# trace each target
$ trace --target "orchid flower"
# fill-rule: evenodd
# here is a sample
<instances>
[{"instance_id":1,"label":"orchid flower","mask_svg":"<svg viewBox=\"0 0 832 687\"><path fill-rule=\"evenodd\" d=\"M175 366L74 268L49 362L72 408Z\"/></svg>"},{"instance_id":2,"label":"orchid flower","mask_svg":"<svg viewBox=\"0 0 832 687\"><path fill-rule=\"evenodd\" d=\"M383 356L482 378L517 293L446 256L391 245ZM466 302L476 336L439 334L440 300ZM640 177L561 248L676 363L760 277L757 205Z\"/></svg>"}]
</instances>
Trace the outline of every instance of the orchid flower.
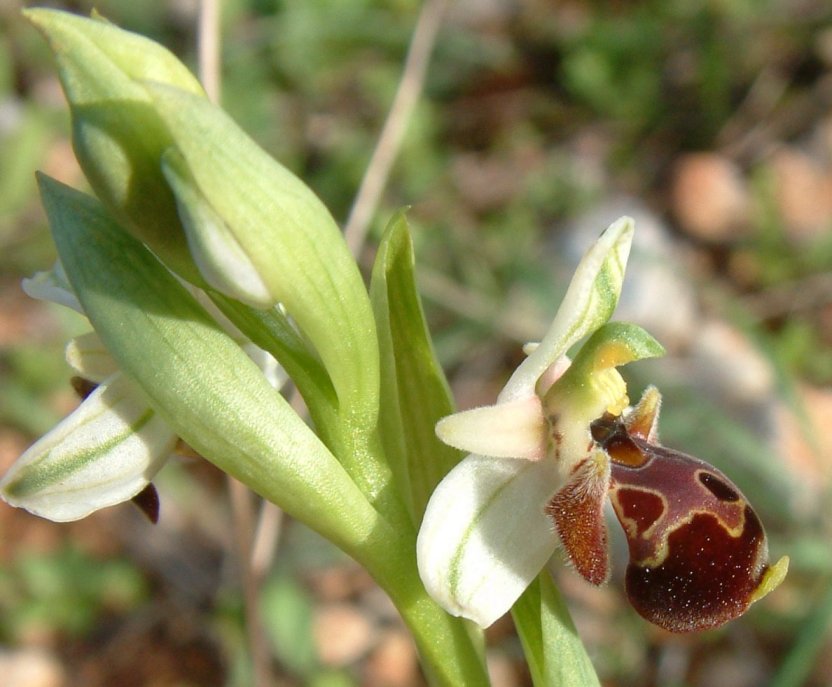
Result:
<instances>
[{"instance_id":1,"label":"orchid flower","mask_svg":"<svg viewBox=\"0 0 832 687\"><path fill-rule=\"evenodd\" d=\"M78 520L97 510L136 498L150 486L153 478L174 451L179 438L152 408L135 385L121 372L97 335L90 332L70 340L66 348L66 360L89 390L79 407L21 455L0 481L0 496L11 505L23 508L39 516L58 522ZM84 315L83 308L72 290L61 265L59 261L51 271L40 272L23 282L23 289L31 297L64 305ZM272 357L249 342L242 344L273 385L279 387L286 378ZM139 500L139 505L153 521L158 505L148 511Z\"/></svg>"},{"instance_id":2,"label":"orchid flower","mask_svg":"<svg viewBox=\"0 0 832 687\"><path fill-rule=\"evenodd\" d=\"M610 572L604 505L612 488L612 503L630 541L631 562L627 577L628 591L636 609L649 620L671 630L705 629L734 618L782 581L788 563L785 558L769 569L765 537L758 519L734 484L708 464L654 445L660 396L653 388L635 409L630 409L626 386L616 366L663 354L663 348L639 326L607 322L617 304L634 230L632 220L624 217L610 226L582 259L549 331L510 378L494 405L461 412L442 419L435 428L441 441L470 453L438 485L427 506L417 542L418 569L428 591L450 614L466 617L486 628L509 609L560 545L576 571L593 584L604 584ZM591 334L572 362L566 355L571 346ZM710 577L709 559L730 581ZM681 473L690 479L680 484L674 481Z\"/></svg>"}]
</instances>

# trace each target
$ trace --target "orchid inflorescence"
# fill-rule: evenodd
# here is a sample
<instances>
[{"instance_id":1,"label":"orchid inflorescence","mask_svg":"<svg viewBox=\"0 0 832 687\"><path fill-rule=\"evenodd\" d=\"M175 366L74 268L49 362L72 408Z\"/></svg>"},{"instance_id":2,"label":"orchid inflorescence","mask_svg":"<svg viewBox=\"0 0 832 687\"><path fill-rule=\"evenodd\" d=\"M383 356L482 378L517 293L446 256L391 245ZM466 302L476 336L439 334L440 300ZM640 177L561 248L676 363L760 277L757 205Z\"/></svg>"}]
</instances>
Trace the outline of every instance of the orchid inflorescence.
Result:
<instances>
[{"instance_id":1,"label":"orchid inflorescence","mask_svg":"<svg viewBox=\"0 0 832 687\"><path fill-rule=\"evenodd\" d=\"M550 329L510 377L495 405L454 413L447 385L435 357L415 287L409 230L403 213L393 217L379 247L369 291L330 213L305 184L256 146L222 110L208 101L195 77L164 48L103 21L49 10L26 10L27 17L50 41L73 118L73 146L96 198L41 175L38 181L60 259L53 269L23 283L27 294L76 309L95 330L69 342L66 360L83 381L85 399L72 414L28 449L0 480L0 497L52 521L69 521L133 498L155 517L151 480L180 442L328 538L365 565L393 599L413 633L430 677L437 684L487 684L486 668L472 628L454 615L487 627L523 597L542 607L527 618L514 616L528 651L545 651L527 640L571 623L550 601L554 587L530 587L558 546L579 575L598 586L611 576L604 506L609 500L629 542L626 590L638 613L673 632L706 629L735 618L782 581L789 561L784 557L770 567L763 525L739 490L715 467L658 444L659 391L650 386L633 408L617 366L663 354L662 346L637 325L610 322L620 294L634 229L629 217L613 223L582 258ZM586 654L573 632L559 633L558 656L594 683ZM310 418L303 420L278 391L288 377L303 397Z\"/></svg>"}]
</instances>

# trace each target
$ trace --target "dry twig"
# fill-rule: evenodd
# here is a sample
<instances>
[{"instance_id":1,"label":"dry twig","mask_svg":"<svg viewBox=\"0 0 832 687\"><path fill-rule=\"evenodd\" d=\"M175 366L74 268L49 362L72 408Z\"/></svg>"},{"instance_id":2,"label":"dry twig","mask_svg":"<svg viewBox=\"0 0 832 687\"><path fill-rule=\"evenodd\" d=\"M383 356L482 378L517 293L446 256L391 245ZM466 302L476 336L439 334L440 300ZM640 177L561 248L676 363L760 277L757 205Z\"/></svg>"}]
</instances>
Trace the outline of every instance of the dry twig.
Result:
<instances>
[{"instance_id":1,"label":"dry twig","mask_svg":"<svg viewBox=\"0 0 832 687\"><path fill-rule=\"evenodd\" d=\"M344 229L345 238L352 254L358 256L364 243L372 217L378 206L380 199L401 146L407 126L423 88L428 65L440 24L450 0L425 0L414 31L397 91L356 196Z\"/></svg>"}]
</instances>

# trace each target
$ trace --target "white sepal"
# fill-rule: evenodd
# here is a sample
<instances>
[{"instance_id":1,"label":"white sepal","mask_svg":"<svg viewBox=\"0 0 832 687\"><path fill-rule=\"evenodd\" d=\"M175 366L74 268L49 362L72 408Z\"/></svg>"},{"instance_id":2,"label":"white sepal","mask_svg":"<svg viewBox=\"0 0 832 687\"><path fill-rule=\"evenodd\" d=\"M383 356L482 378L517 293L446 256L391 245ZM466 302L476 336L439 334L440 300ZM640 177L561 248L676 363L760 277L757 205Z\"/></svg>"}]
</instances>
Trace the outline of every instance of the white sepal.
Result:
<instances>
[{"instance_id":1,"label":"white sepal","mask_svg":"<svg viewBox=\"0 0 832 687\"><path fill-rule=\"evenodd\" d=\"M176 437L161 418L142 400L130 382L118 372L100 385L77 409L31 447L13 464L0 483L0 496L10 504L54 521L62 522L80 519L94 511L132 498L146 486L170 454L176 442Z\"/></svg>"},{"instance_id":2,"label":"white sepal","mask_svg":"<svg viewBox=\"0 0 832 687\"><path fill-rule=\"evenodd\" d=\"M483 628L489 626L508 610L540 571L555 549L556 538L551 521L543 510L559 485L552 461L498 460L472 454L458 464L441 482L429 501L417 541L417 557L419 573L430 595L451 614L471 619Z\"/></svg>"}]
</instances>

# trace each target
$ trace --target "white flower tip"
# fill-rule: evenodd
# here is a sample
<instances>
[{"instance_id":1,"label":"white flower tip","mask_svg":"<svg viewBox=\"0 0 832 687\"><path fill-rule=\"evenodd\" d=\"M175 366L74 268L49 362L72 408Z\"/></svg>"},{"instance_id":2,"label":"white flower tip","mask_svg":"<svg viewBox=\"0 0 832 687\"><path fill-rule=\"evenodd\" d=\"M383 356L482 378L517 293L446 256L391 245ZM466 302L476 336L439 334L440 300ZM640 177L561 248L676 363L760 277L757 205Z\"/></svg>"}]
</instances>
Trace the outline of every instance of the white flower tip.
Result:
<instances>
[{"instance_id":1,"label":"white flower tip","mask_svg":"<svg viewBox=\"0 0 832 687\"><path fill-rule=\"evenodd\" d=\"M22 289L30 298L52 302L70 308L83 315L85 314L83 308L77 298L68 280L60 262L56 262L52 270L38 272L30 278L24 278L21 282Z\"/></svg>"},{"instance_id":2,"label":"white flower tip","mask_svg":"<svg viewBox=\"0 0 832 687\"><path fill-rule=\"evenodd\" d=\"M100 383L118 371L118 366L95 332L90 332L70 340L65 349L65 358L70 367L83 378L95 383Z\"/></svg>"},{"instance_id":3,"label":"white flower tip","mask_svg":"<svg viewBox=\"0 0 832 687\"><path fill-rule=\"evenodd\" d=\"M540 343L538 342L528 342L522 346L522 350L525 356L529 356L539 347Z\"/></svg>"}]
</instances>

